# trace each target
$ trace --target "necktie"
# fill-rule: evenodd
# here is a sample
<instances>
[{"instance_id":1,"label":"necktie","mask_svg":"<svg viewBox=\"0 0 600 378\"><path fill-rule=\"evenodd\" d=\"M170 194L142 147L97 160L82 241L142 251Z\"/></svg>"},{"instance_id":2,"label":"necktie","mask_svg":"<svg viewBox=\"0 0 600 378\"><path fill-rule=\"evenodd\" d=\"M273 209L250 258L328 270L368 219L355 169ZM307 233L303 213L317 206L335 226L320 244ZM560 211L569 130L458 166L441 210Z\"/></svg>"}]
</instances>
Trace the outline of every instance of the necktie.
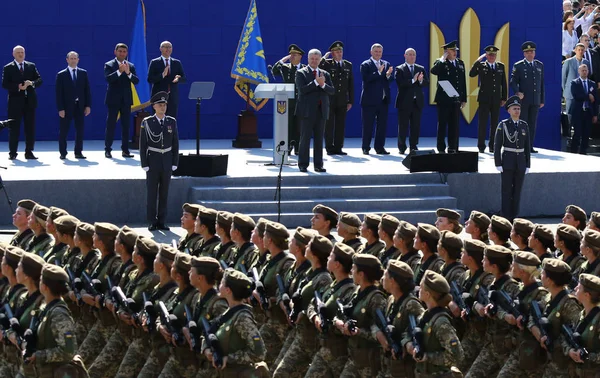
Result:
<instances>
[{"instance_id":1,"label":"necktie","mask_svg":"<svg viewBox=\"0 0 600 378\"><path fill-rule=\"evenodd\" d=\"M317 69L313 70L313 74L316 81L317 75L317 70L315 70ZM323 101L319 100L318 105L321 106L322 102Z\"/></svg>"},{"instance_id":2,"label":"necktie","mask_svg":"<svg viewBox=\"0 0 600 378\"><path fill-rule=\"evenodd\" d=\"M19 64L20 68L20 73L23 74L24 72L24 68L23 63L21 63Z\"/></svg>"},{"instance_id":3,"label":"necktie","mask_svg":"<svg viewBox=\"0 0 600 378\"><path fill-rule=\"evenodd\" d=\"M72 79L74 84L76 84L77 77L76 75L76 71L74 68L72 71Z\"/></svg>"},{"instance_id":4,"label":"necktie","mask_svg":"<svg viewBox=\"0 0 600 378\"><path fill-rule=\"evenodd\" d=\"M161 119L160 122L161 128L164 127L164 119Z\"/></svg>"},{"instance_id":5,"label":"necktie","mask_svg":"<svg viewBox=\"0 0 600 378\"><path fill-rule=\"evenodd\" d=\"M167 75L170 75L170 70L169 59L165 59L165 65L167 68L167 73L168 71ZM167 87L169 94L170 92L170 82L169 80L168 87L168 89Z\"/></svg>"},{"instance_id":6,"label":"necktie","mask_svg":"<svg viewBox=\"0 0 600 378\"><path fill-rule=\"evenodd\" d=\"M588 91L587 80L583 80L583 84L584 90L586 94L586 98L587 97ZM584 103L583 108L586 109L589 107L589 103L587 99Z\"/></svg>"},{"instance_id":7,"label":"necktie","mask_svg":"<svg viewBox=\"0 0 600 378\"><path fill-rule=\"evenodd\" d=\"M408 66L410 67L410 70L411 76L415 77L414 76L414 66L412 65Z\"/></svg>"}]
</instances>

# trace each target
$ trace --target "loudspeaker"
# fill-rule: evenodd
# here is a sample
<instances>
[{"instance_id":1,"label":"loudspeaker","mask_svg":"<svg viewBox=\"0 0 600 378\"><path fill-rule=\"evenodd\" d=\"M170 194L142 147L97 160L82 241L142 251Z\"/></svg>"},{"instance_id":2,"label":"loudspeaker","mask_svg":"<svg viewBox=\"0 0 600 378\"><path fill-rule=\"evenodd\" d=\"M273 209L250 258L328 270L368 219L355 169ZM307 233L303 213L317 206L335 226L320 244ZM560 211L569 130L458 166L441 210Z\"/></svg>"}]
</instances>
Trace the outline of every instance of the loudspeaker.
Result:
<instances>
[{"instance_id":1,"label":"loudspeaker","mask_svg":"<svg viewBox=\"0 0 600 378\"><path fill-rule=\"evenodd\" d=\"M173 176L209 177L222 176L227 174L228 159L228 155L200 155L192 154L185 156L183 154L179 154L179 164L177 170L173 172Z\"/></svg>"},{"instance_id":2,"label":"loudspeaker","mask_svg":"<svg viewBox=\"0 0 600 378\"><path fill-rule=\"evenodd\" d=\"M418 172L431 172L450 173L473 172L478 172L478 152L472 152L460 151L456 153L446 154L432 154L430 150L423 154L416 154L412 156L409 162L403 164L409 168L411 173Z\"/></svg>"},{"instance_id":3,"label":"loudspeaker","mask_svg":"<svg viewBox=\"0 0 600 378\"><path fill-rule=\"evenodd\" d=\"M403 159L402 163L406 168L410 170L411 168L411 161L413 157L418 156L435 154L435 150L431 149L432 150L420 150L414 151L408 154L405 159Z\"/></svg>"}]
</instances>

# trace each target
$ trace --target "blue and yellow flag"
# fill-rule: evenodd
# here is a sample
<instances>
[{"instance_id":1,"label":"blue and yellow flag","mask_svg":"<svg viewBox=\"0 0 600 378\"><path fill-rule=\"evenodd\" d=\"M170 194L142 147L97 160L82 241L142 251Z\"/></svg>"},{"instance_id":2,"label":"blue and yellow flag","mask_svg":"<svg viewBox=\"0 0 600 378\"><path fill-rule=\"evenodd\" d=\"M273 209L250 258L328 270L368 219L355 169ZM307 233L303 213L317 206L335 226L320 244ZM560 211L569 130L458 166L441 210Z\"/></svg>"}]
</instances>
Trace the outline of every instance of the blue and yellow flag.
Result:
<instances>
[{"instance_id":1,"label":"blue and yellow flag","mask_svg":"<svg viewBox=\"0 0 600 378\"><path fill-rule=\"evenodd\" d=\"M267 103L268 99L259 99L254 96L254 86L260 83L268 83L267 69L259 23L257 14L256 1L252 0L248 12L243 28L234 60L232 69L231 76L236 79L235 86L236 92L256 110L259 110Z\"/></svg>"},{"instance_id":2,"label":"blue and yellow flag","mask_svg":"<svg viewBox=\"0 0 600 378\"><path fill-rule=\"evenodd\" d=\"M136 85L131 84L132 88L133 102L131 110L136 111L150 105L150 88L147 80L148 70L148 66L146 44L146 35L145 8L143 0L139 0L133 30L131 43L129 47L129 61L135 66L137 75L140 82Z\"/></svg>"}]
</instances>

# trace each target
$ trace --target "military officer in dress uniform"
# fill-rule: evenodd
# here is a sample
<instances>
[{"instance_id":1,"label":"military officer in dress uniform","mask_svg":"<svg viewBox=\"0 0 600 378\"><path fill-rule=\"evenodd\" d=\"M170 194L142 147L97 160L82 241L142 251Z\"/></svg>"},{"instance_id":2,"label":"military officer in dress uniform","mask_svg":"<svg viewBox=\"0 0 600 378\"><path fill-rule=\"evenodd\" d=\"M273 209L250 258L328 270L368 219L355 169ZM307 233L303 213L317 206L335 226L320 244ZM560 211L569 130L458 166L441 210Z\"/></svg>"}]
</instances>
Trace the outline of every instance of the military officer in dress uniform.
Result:
<instances>
[{"instance_id":1,"label":"military officer in dress uniform","mask_svg":"<svg viewBox=\"0 0 600 378\"><path fill-rule=\"evenodd\" d=\"M459 118L460 110L465 106L467 101L466 86L465 67L464 62L457 57L458 46L456 40L442 46L444 49L444 55L436 61L431 69L431 74L438 76L438 85L435 98L437 104L438 114L437 148L440 153L446 153L446 126L448 130L448 153L454 153L458 152L459 142ZM457 98L450 97L442 88L439 83L441 81L449 81L459 95Z\"/></svg>"},{"instance_id":2,"label":"military officer in dress uniform","mask_svg":"<svg viewBox=\"0 0 600 378\"><path fill-rule=\"evenodd\" d=\"M490 130L489 148L490 152L494 153L494 131L493 126L498 124L499 118L500 107L504 106L507 98L507 89L506 72L504 64L496 61L497 53L499 49L496 46L490 45L484 48L485 53L481 55L473 65L469 73L470 77L480 76L480 86L477 100L479 103L478 114L479 118L478 125L478 148L482 154L485 150L485 139L487 131L487 122L491 117ZM485 57L486 61L482 61Z\"/></svg>"},{"instance_id":3,"label":"military officer in dress uniform","mask_svg":"<svg viewBox=\"0 0 600 378\"><path fill-rule=\"evenodd\" d=\"M519 119L521 112L521 102L516 95L509 98L505 106L511 117L500 122L496 130L494 151L495 164L498 171L501 172L502 186L502 213L505 218L512 220L518 215L520 202L521 191L523 184L525 174L528 173L530 166L530 130L526 122Z\"/></svg>"},{"instance_id":4,"label":"military officer in dress uniform","mask_svg":"<svg viewBox=\"0 0 600 378\"><path fill-rule=\"evenodd\" d=\"M332 79L335 92L330 101L330 116L326 124L325 131L325 146L328 155L348 155L342 151L344 142L346 114L352 107L354 100L354 80L352 68L352 63L343 59L343 50L344 44L340 41L336 41L329 47L329 51L322 58L318 67L330 73ZM328 59L330 55L333 59Z\"/></svg>"},{"instance_id":5,"label":"military officer in dress uniform","mask_svg":"<svg viewBox=\"0 0 600 378\"><path fill-rule=\"evenodd\" d=\"M522 43L522 50L524 53L524 59L515 63L512 70L510 81L511 90L518 96L521 101L521 108L520 119L526 122L529 129L530 150L533 154L538 152L533 149L538 112L544 106L545 100L544 75L544 67L543 63L535 59L536 44L530 41Z\"/></svg>"},{"instance_id":6,"label":"military officer in dress uniform","mask_svg":"<svg viewBox=\"0 0 600 378\"><path fill-rule=\"evenodd\" d=\"M273 76L281 76L284 83L288 83L295 84L296 72L307 65L301 64L301 59L305 52L295 44L291 44L288 49L289 55L286 56L273 65L272 70ZM300 137L300 133L299 129L300 125L300 121L296 116L294 111L288 111L288 147L293 147L294 151L294 154L298 155ZM295 109L298 96L298 89L295 87L295 95L294 99L289 99L288 104L288 109ZM293 146L291 145L293 140L294 142Z\"/></svg>"},{"instance_id":7,"label":"military officer in dress uniform","mask_svg":"<svg viewBox=\"0 0 600 378\"><path fill-rule=\"evenodd\" d=\"M148 229L152 231L157 230L170 230L165 224L167 209L168 192L172 173L177 168L179 156L179 144L176 118L165 116L169 94L165 92L158 92L150 99L155 112L154 116L147 117L142 121L140 137L140 151L141 165L146 173L147 195L147 217L149 224ZM158 196L158 214L157 211L157 194Z\"/></svg>"}]
</instances>

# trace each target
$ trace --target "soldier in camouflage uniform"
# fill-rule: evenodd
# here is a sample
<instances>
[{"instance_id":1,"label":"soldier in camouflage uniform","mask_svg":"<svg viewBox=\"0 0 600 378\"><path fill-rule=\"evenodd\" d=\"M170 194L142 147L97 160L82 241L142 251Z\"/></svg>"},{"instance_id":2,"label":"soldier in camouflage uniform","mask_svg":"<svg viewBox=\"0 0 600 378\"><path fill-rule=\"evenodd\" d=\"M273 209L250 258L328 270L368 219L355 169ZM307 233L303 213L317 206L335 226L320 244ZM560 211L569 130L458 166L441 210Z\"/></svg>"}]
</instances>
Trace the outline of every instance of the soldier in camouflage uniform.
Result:
<instances>
[{"instance_id":1,"label":"soldier in camouflage uniform","mask_svg":"<svg viewBox=\"0 0 600 378\"><path fill-rule=\"evenodd\" d=\"M581 207L574 205L568 205L565 210L565 214L562 219L562 223L570 225L576 228L580 231L582 231L585 229L587 222L587 215L585 211Z\"/></svg>"},{"instance_id":2,"label":"soldier in camouflage uniform","mask_svg":"<svg viewBox=\"0 0 600 378\"><path fill-rule=\"evenodd\" d=\"M587 224L587 229L593 230L596 231L600 231L600 212L592 212L590 216L589 220Z\"/></svg>"},{"instance_id":3,"label":"soldier in camouflage uniform","mask_svg":"<svg viewBox=\"0 0 600 378\"><path fill-rule=\"evenodd\" d=\"M258 258L258 250L251 241L252 236L252 232L256 225L254 221L249 216L238 213L234 213L230 234L236 246L230 265L233 269L241 271L243 265L247 272Z\"/></svg>"},{"instance_id":4,"label":"soldier in camouflage uniform","mask_svg":"<svg viewBox=\"0 0 600 378\"><path fill-rule=\"evenodd\" d=\"M266 266L270 260L270 255L268 250L264 245L264 237L266 226L269 221L264 218L259 218L251 234L251 240L258 250L256 261L246 270L250 276L252 268L257 268L258 272L262 271ZM265 311L258 306L259 305L253 307L253 312L255 320L260 327L267 322Z\"/></svg>"},{"instance_id":5,"label":"soldier in camouflage uniform","mask_svg":"<svg viewBox=\"0 0 600 378\"><path fill-rule=\"evenodd\" d=\"M441 236L439 230L434 226L427 224L419 223L414 241L414 248L422 252L422 258L417 269L415 271L415 283L418 285L424 276L425 272L430 270L440 274L444 262L437 253L437 248L439 240Z\"/></svg>"},{"instance_id":6,"label":"soldier in camouflage uniform","mask_svg":"<svg viewBox=\"0 0 600 378\"><path fill-rule=\"evenodd\" d=\"M575 227L564 224L559 224L557 227L557 231L555 235L555 247L563 253L559 258L570 266L571 272L574 272L583 264L585 260L580 253L580 248L582 235Z\"/></svg>"},{"instance_id":7,"label":"soldier in camouflage uniform","mask_svg":"<svg viewBox=\"0 0 600 378\"><path fill-rule=\"evenodd\" d=\"M20 200L17 204L17 207L13 216L13 225L17 228L17 232L11 239L9 244L20 248L25 249L33 235L32 231L28 226L28 217L36 204L37 203L29 199Z\"/></svg>"},{"instance_id":8,"label":"soldier in camouflage uniform","mask_svg":"<svg viewBox=\"0 0 600 378\"><path fill-rule=\"evenodd\" d=\"M28 218L28 227L32 230L34 235L30 240L25 249L28 252L34 253L42 257L51 250L54 245L54 239L46 230L46 219L50 211L47 207L37 204L29 215Z\"/></svg>"},{"instance_id":9,"label":"soldier in camouflage uniform","mask_svg":"<svg viewBox=\"0 0 600 378\"><path fill-rule=\"evenodd\" d=\"M79 253L79 248L75 247L74 236L79 220L71 215L59 216L54 220L54 224L57 230L58 241L66 245L67 247L63 254L57 253L54 257L51 263L62 267L65 266L68 256Z\"/></svg>"},{"instance_id":10,"label":"soldier in camouflage uniform","mask_svg":"<svg viewBox=\"0 0 600 378\"><path fill-rule=\"evenodd\" d=\"M488 233L490 241L495 245L499 245L512 250L515 250L515 246L510 242L510 234L512 230L512 223L507 219L496 215L492 215L490 225L488 228Z\"/></svg>"},{"instance_id":11,"label":"soldier in camouflage uniform","mask_svg":"<svg viewBox=\"0 0 600 378\"><path fill-rule=\"evenodd\" d=\"M358 288L353 294L350 301L345 307L344 315L340 314L334 318L334 324L344 335L349 336L348 345L349 356L339 377L347 378L354 377L375 377L380 370L381 349L378 340L382 337L382 333L375 324L376 310L386 311L386 299L384 294L376 283L383 275L383 269L379 261L375 256L357 253L353 258L352 277ZM357 328L351 329L349 320L354 320Z\"/></svg>"},{"instance_id":12,"label":"soldier in camouflage uniform","mask_svg":"<svg viewBox=\"0 0 600 378\"><path fill-rule=\"evenodd\" d=\"M580 248L582 255L586 260L575 272L577 278L581 273L592 274L600 277L600 232L588 229L584 232Z\"/></svg>"},{"instance_id":13,"label":"soldier in camouflage uniform","mask_svg":"<svg viewBox=\"0 0 600 378\"><path fill-rule=\"evenodd\" d=\"M225 211L218 211L216 219L216 232L220 239L219 246L215 247L214 254L215 259L219 261L224 261L229 266L236 251L235 243L231 239L231 227L233 220L233 214Z\"/></svg>"},{"instance_id":14,"label":"soldier in camouflage uniform","mask_svg":"<svg viewBox=\"0 0 600 378\"><path fill-rule=\"evenodd\" d=\"M460 224L460 214L456 211L449 209L441 208L436 210L436 214L437 218L435 224L436 227L440 232L444 230L450 231L456 234L460 234L464 228Z\"/></svg>"},{"instance_id":15,"label":"soldier in camouflage uniform","mask_svg":"<svg viewBox=\"0 0 600 378\"><path fill-rule=\"evenodd\" d=\"M47 263L54 263L54 261L57 257L60 258L67 252L68 248L67 244L60 242L58 236L54 220L60 216L69 215L66 211L57 207L50 207L48 215L46 219L46 224L47 232L54 238L55 242L54 246L43 256L42 256Z\"/></svg>"},{"instance_id":16,"label":"soldier in camouflage uniform","mask_svg":"<svg viewBox=\"0 0 600 378\"><path fill-rule=\"evenodd\" d=\"M488 314L489 305L475 301L473 308L480 317L488 316L488 323L485 338L485 344L479 353L465 377L470 378L493 376L502 367L512 351L514 347L513 343L512 326L503 319L507 313L500 308L495 317ZM494 276L494 280L489 290L504 290L511 298L515 298L518 294L520 290L519 284L507 274L510 269L512 261L512 252L507 248L495 245L486 247L484 251L483 267L485 272L490 273Z\"/></svg>"},{"instance_id":17,"label":"soldier in camouflage uniform","mask_svg":"<svg viewBox=\"0 0 600 378\"><path fill-rule=\"evenodd\" d=\"M554 235L552 231L549 227L542 225L537 224L529 237L528 244L531 249L533 253L537 255L541 262L548 258L553 258L555 250L554 243Z\"/></svg>"},{"instance_id":18,"label":"soldier in camouflage uniform","mask_svg":"<svg viewBox=\"0 0 600 378\"><path fill-rule=\"evenodd\" d=\"M452 324L452 320L445 308L451 301L452 297L449 293L450 287L447 281L439 274L428 270L420 283L419 299L425 304L426 310L418 320L418 325L423 331L423 338L421 347L424 355L419 357L410 335L406 332L401 343L408 354L412 356L417 363L415 370L418 377L453 377L453 371L463 358L463 350L455 329Z\"/></svg>"},{"instance_id":19,"label":"soldier in camouflage uniform","mask_svg":"<svg viewBox=\"0 0 600 378\"><path fill-rule=\"evenodd\" d=\"M535 225L531 221L521 218L515 218L513 221L513 226L511 231L510 238L513 243L517 248L517 250L531 252L532 250L528 245L528 239L532 232Z\"/></svg>"},{"instance_id":20,"label":"soldier in camouflage uniform","mask_svg":"<svg viewBox=\"0 0 600 378\"><path fill-rule=\"evenodd\" d=\"M400 221L395 217L388 214L383 214L378 229L378 233L380 240L384 242L385 246L383 251L378 256L384 268L387 267L389 261L397 259L401 253L395 246L393 241L394 235L400 223Z\"/></svg>"},{"instance_id":21,"label":"soldier in camouflage uniform","mask_svg":"<svg viewBox=\"0 0 600 378\"><path fill-rule=\"evenodd\" d=\"M512 326L509 332L517 338L516 346L512 351L500 371L498 377L506 378L519 376L532 378L542 376L547 359L546 352L541 346L539 342L529 330L528 324L523 324L523 319L517 319L514 315L507 313L497 315L499 321L504 321ZM549 292L536 280L540 273L538 268L541 263L537 256L529 252L517 251L514 255L514 260L512 266L512 277L522 282L522 288L518 294L519 310L524 314L531 314L531 302L536 301L542 310L550 300Z\"/></svg>"},{"instance_id":22,"label":"soldier in camouflage uniform","mask_svg":"<svg viewBox=\"0 0 600 378\"><path fill-rule=\"evenodd\" d=\"M202 236L195 232L195 223L198 213L202 206L195 204L185 203L182 207L181 227L186 231L186 235L181 237L178 244L178 250L191 255L194 251L200 247L202 242Z\"/></svg>"},{"instance_id":23,"label":"soldier in camouflage uniform","mask_svg":"<svg viewBox=\"0 0 600 378\"><path fill-rule=\"evenodd\" d=\"M194 251L193 255L197 257L201 256L210 257L214 257L214 249L219 245L220 241L219 237L216 234L216 225L215 225L217 214L217 210L206 208L202 208L198 210L198 215L195 222L195 232L201 235L203 239L202 243L199 248Z\"/></svg>"},{"instance_id":24,"label":"soldier in camouflage uniform","mask_svg":"<svg viewBox=\"0 0 600 378\"><path fill-rule=\"evenodd\" d=\"M334 278L321 297L325 307L325 324L322 323L318 312L318 308L315 300L311 301L306 311L306 316L319 332L319 348L313 359L305 376L307 378L330 377L339 377L348 359L348 338L338 329L330 325L338 309L336 301L338 300L343 304L348 304L356 288L350 275L355 251L348 245L338 242L334 246L327 261L327 268Z\"/></svg>"},{"instance_id":25,"label":"soldier in camouflage uniform","mask_svg":"<svg viewBox=\"0 0 600 378\"><path fill-rule=\"evenodd\" d=\"M355 252L361 247L362 243L359 237L360 235L361 222L359 217L356 214L344 212L339 212L337 231L339 236L343 238L343 243L351 247Z\"/></svg>"},{"instance_id":26,"label":"soldier in camouflage uniform","mask_svg":"<svg viewBox=\"0 0 600 378\"><path fill-rule=\"evenodd\" d=\"M331 234L331 230L335 229L337 227L338 219L338 213L333 209L327 206L321 204L317 204L313 209L313 216L311 219L311 228L316 231L321 235L327 237L333 245L337 241L335 237Z\"/></svg>"},{"instance_id":27,"label":"soldier in camouflage uniform","mask_svg":"<svg viewBox=\"0 0 600 378\"><path fill-rule=\"evenodd\" d=\"M441 268L441 273L448 283L455 282L460 287L464 282L466 271L466 267L460 262L461 254L463 247L463 242L461 238L451 231L444 230L440 234L440 239L438 243L438 252L440 256L444 261L444 264Z\"/></svg>"},{"instance_id":28,"label":"soldier in camouflage uniform","mask_svg":"<svg viewBox=\"0 0 600 378\"><path fill-rule=\"evenodd\" d=\"M408 264L397 260L391 260L384 274L382 282L383 287L390 295L387 301L387 307L384 315L388 324L394 327L392 333L393 340L401 347L402 334L406 331L409 323L409 316L413 316L417 319L420 318L425 311L420 301L412 294L415 288L414 279L414 273ZM395 355L386 338L377 337L384 351L381 361L382 369L378 376L379 378L390 377L398 378L405 377L414 377L415 360L407 352L402 355ZM377 326L383 331L380 322Z\"/></svg>"},{"instance_id":29,"label":"soldier in camouflage uniform","mask_svg":"<svg viewBox=\"0 0 600 378\"><path fill-rule=\"evenodd\" d=\"M357 253L369 254L378 257L383 252L385 248L385 244L379 239L378 228L381 221L381 216L374 214L365 214L363 220L361 224L360 233L363 238L366 239L366 242L358 248Z\"/></svg>"},{"instance_id":30,"label":"soldier in camouflage uniform","mask_svg":"<svg viewBox=\"0 0 600 378\"><path fill-rule=\"evenodd\" d=\"M273 377L304 377L313 356L317 351L316 346L318 341L317 336L317 331L308 317L306 312L311 301L313 301L315 292L323 293L333 280L327 269L327 260L333 248L333 244L327 237L320 235L314 235L308 244L306 250L306 256L311 265L310 271L300 283L294 295L297 299L293 303L293 311L299 314L295 323L296 329L294 339L281 361L274 371Z\"/></svg>"},{"instance_id":31,"label":"soldier in camouflage uniform","mask_svg":"<svg viewBox=\"0 0 600 378\"><path fill-rule=\"evenodd\" d=\"M418 251L414 246L414 242L417 232L417 228L411 224L405 221L400 221L400 222L394 234L394 245L400 252L399 260L409 265L414 273L419 267L421 258Z\"/></svg>"},{"instance_id":32,"label":"soldier in camouflage uniform","mask_svg":"<svg viewBox=\"0 0 600 378\"><path fill-rule=\"evenodd\" d=\"M252 281L241 273L228 268L221 282L219 289L220 296L227 301L229 308L226 312L211 323L211 333L215 334L223 353L223 365L219 367L213 362L213 367L219 370L219 376L225 378L250 377L268 377L269 375L264 359L266 353L264 342L260 334L256 323L253 318L250 306L244 303L244 299L250 296L254 287ZM213 361L213 353L204 339L201 348L208 361ZM198 378L207 376L198 374Z\"/></svg>"},{"instance_id":33,"label":"soldier in camouflage uniform","mask_svg":"<svg viewBox=\"0 0 600 378\"><path fill-rule=\"evenodd\" d=\"M485 214L475 210L471 212L469 218L465 224L465 232L470 235L472 239L481 241L489 245L489 240L488 229L492 220Z\"/></svg>"}]
</instances>

